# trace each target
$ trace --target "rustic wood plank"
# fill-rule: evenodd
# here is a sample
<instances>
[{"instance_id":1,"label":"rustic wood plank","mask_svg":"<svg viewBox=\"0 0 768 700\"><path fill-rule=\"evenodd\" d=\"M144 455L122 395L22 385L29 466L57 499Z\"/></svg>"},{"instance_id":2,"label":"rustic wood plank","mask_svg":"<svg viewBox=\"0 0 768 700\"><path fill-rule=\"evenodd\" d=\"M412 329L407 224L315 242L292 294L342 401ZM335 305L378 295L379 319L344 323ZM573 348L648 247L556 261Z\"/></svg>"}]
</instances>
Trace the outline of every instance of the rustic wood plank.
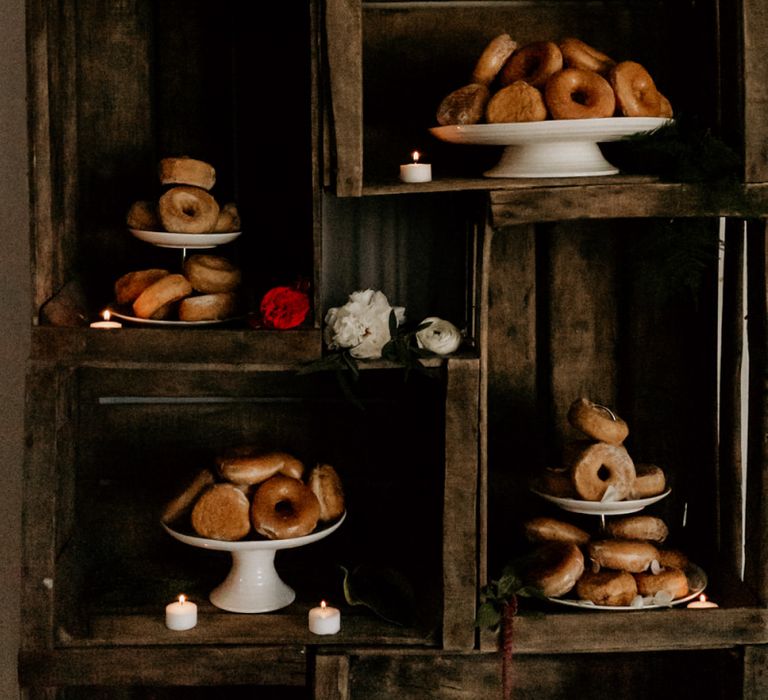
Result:
<instances>
[{"instance_id":1,"label":"rustic wood plank","mask_svg":"<svg viewBox=\"0 0 768 700\"><path fill-rule=\"evenodd\" d=\"M743 684L742 699L747 700L759 700L768 697L768 646L747 645L743 651Z\"/></svg>"},{"instance_id":2,"label":"rustic wood plank","mask_svg":"<svg viewBox=\"0 0 768 700\"><path fill-rule=\"evenodd\" d=\"M742 12L740 28L743 33L743 66L744 103L743 120L745 162L745 178L747 182L765 182L768 178L768 130L764 117L768 110L768 69L763 59L766 49L766 34L768 30L768 7L759 0L745 0L742 4Z\"/></svg>"},{"instance_id":3,"label":"rustic wood plank","mask_svg":"<svg viewBox=\"0 0 768 700\"><path fill-rule=\"evenodd\" d=\"M349 700L349 675L350 661L348 656L339 654L319 654L314 658L313 671L313 700Z\"/></svg>"}]
</instances>

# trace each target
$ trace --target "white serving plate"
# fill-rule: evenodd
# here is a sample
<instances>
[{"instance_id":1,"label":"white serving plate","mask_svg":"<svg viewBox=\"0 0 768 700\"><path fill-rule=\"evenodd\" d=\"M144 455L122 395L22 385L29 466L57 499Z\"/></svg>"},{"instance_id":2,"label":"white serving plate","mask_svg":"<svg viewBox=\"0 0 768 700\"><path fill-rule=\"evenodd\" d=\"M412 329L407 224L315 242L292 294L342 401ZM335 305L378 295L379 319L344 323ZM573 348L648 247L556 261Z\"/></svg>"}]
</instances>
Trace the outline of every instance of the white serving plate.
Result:
<instances>
[{"instance_id":1,"label":"white serving plate","mask_svg":"<svg viewBox=\"0 0 768 700\"><path fill-rule=\"evenodd\" d=\"M117 310L114 306L109 306L110 316L121 320L140 325L164 327L187 327L206 326L223 324L231 322L240 317L234 317L222 319L216 319L196 321L184 321L169 319L148 319L136 317Z\"/></svg>"},{"instance_id":2,"label":"white serving plate","mask_svg":"<svg viewBox=\"0 0 768 700\"><path fill-rule=\"evenodd\" d=\"M599 515L619 515L632 513L640 511L646 507L661 500L671 493L671 488L656 496L640 499L607 502L597 501L589 501L559 497L544 493L532 488L531 491L544 499L557 505L564 510L575 513Z\"/></svg>"},{"instance_id":3,"label":"white serving plate","mask_svg":"<svg viewBox=\"0 0 768 700\"><path fill-rule=\"evenodd\" d=\"M160 247L180 249L190 248L191 249L212 248L232 241L241 235L241 232L212 233L196 234L150 231L128 228L132 235L141 240Z\"/></svg>"}]
</instances>

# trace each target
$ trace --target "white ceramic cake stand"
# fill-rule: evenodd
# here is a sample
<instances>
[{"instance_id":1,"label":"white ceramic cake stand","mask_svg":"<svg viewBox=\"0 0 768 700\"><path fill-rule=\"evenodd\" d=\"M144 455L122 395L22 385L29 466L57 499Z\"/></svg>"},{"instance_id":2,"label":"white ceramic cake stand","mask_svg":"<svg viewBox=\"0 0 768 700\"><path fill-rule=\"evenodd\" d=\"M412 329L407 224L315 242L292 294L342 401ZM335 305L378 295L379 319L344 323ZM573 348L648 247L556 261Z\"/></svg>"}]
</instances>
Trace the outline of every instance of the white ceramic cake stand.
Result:
<instances>
[{"instance_id":1,"label":"white ceramic cake stand","mask_svg":"<svg viewBox=\"0 0 768 700\"><path fill-rule=\"evenodd\" d=\"M506 178L578 177L611 175L619 172L618 168L607 161L597 143L619 140L630 135L649 132L671 122L671 119L652 117L613 117L592 119L548 120L535 122L444 126L431 128L430 132L440 140L457 144L506 146L496 165L484 173L485 177Z\"/></svg>"},{"instance_id":2,"label":"white ceramic cake stand","mask_svg":"<svg viewBox=\"0 0 768 700\"><path fill-rule=\"evenodd\" d=\"M229 574L209 595L210 602L217 607L231 612L244 613L263 613L283 608L294 602L295 591L281 579L274 566L276 550L300 547L321 540L336 530L346 518L346 512L333 524L303 537L280 540L249 540L230 542L197 537L179 532L162 523L163 528L174 538L189 545L200 548L231 553L232 563Z\"/></svg>"}]
</instances>

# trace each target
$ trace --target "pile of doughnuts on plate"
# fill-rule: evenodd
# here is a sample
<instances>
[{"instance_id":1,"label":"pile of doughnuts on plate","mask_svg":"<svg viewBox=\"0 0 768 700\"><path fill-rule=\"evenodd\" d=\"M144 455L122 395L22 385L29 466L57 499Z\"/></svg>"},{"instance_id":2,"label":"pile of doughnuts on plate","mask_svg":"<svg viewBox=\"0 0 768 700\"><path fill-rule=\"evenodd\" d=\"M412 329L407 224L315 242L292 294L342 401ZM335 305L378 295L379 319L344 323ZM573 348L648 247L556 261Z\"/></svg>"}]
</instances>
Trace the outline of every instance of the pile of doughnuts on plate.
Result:
<instances>
[{"instance_id":1,"label":"pile of doughnuts on plate","mask_svg":"<svg viewBox=\"0 0 768 700\"><path fill-rule=\"evenodd\" d=\"M558 41L536 41L520 45L504 32L492 39L478 58L469 82L445 96L437 110L437 121L441 126L458 125L533 122L551 119L558 120L615 117L673 117L673 110L669 101L657 88L649 72L637 61L617 61L573 36Z\"/></svg>"},{"instance_id":2,"label":"pile of doughnuts on plate","mask_svg":"<svg viewBox=\"0 0 768 700\"><path fill-rule=\"evenodd\" d=\"M241 283L241 269L225 257L208 254L193 254L183 262L183 273L173 273L166 269L154 268L130 271L119 278L114 285L115 298L118 308L129 308L136 318L143 319L195 322L212 321L230 318L235 314L238 302L237 291Z\"/></svg>"},{"instance_id":3,"label":"pile of doughnuts on plate","mask_svg":"<svg viewBox=\"0 0 768 700\"><path fill-rule=\"evenodd\" d=\"M213 166L203 161L188 157L166 157L160 160L158 171L160 183L164 190L157 200L138 200L131 205L126 216L126 222L129 228L144 231L196 234L240 232L241 223L236 203L228 202L221 205L211 192L216 180L216 173Z\"/></svg>"},{"instance_id":4,"label":"pile of doughnuts on plate","mask_svg":"<svg viewBox=\"0 0 768 700\"><path fill-rule=\"evenodd\" d=\"M226 541L239 541L247 538L277 540L296 538L310 534L321 524L336 521L345 512L345 497L340 477L332 465L318 463L307 474L303 462L290 453L279 451L265 451L252 446L237 446L226 450L215 458L215 467L203 469L194 475L190 482L165 508L161 520L169 526L188 516L193 532L203 538Z\"/></svg>"},{"instance_id":5,"label":"pile of doughnuts on plate","mask_svg":"<svg viewBox=\"0 0 768 700\"><path fill-rule=\"evenodd\" d=\"M598 502L610 502L650 498L662 494L666 488L666 475L658 465L643 463L635 464L623 443L630 432L627 423L610 408L582 397L577 399L570 405L567 416L569 424L584 435L584 439L571 440L565 443L561 465L545 468L534 481L535 490L559 498Z\"/></svg>"},{"instance_id":6,"label":"pile of doughnuts on plate","mask_svg":"<svg viewBox=\"0 0 768 700\"><path fill-rule=\"evenodd\" d=\"M536 517L524 522L525 537L535 546L523 574L526 584L537 587L546 597L556 598L569 597L603 606L635 607L640 608L650 605L666 605L689 594L689 580L685 570L691 565L687 556L679 550L662 546L669 533L666 523L660 518L648 515L628 515L608 520L604 530L594 537L578 526L551 517Z\"/></svg>"}]
</instances>

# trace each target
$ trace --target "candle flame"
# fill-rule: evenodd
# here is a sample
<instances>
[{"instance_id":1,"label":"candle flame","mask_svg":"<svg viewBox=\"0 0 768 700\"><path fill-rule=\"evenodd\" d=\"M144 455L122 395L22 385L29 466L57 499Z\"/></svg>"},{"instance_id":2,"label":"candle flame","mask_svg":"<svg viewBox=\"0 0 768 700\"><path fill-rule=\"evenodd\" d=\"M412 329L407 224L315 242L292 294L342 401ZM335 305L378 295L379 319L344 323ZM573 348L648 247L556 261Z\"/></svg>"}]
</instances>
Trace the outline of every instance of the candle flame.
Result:
<instances>
[{"instance_id":1,"label":"candle flame","mask_svg":"<svg viewBox=\"0 0 768 700\"><path fill-rule=\"evenodd\" d=\"M707 599L706 595L704 594L700 594L699 599L700 602L705 602Z\"/></svg>"},{"instance_id":2,"label":"candle flame","mask_svg":"<svg viewBox=\"0 0 768 700\"><path fill-rule=\"evenodd\" d=\"M412 154L412 156L414 163L418 163L420 157L420 153L417 151L413 151Z\"/></svg>"},{"instance_id":3,"label":"candle flame","mask_svg":"<svg viewBox=\"0 0 768 700\"><path fill-rule=\"evenodd\" d=\"M327 608L326 601L322 600L320 604L320 607L323 609Z\"/></svg>"},{"instance_id":4,"label":"candle flame","mask_svg":"<svg viewBox=\"0 0 768 700\"><path fill-rule=\"evenodd\" d=\"M109 310L104 310L102 314L102 316L105 321L109 321L111 316L111 314Z\"/></svg>"},{"instance_id":5,"label":"candle flame","mask_svg":"<svg viewBox=\"0 0 768 700\"><path fill-rule=\"evenodd\" d=\"M180 594L178 599L180 604L183 605L186 600L186 596L182 594Z\"/></svg>"}]
</instances>

